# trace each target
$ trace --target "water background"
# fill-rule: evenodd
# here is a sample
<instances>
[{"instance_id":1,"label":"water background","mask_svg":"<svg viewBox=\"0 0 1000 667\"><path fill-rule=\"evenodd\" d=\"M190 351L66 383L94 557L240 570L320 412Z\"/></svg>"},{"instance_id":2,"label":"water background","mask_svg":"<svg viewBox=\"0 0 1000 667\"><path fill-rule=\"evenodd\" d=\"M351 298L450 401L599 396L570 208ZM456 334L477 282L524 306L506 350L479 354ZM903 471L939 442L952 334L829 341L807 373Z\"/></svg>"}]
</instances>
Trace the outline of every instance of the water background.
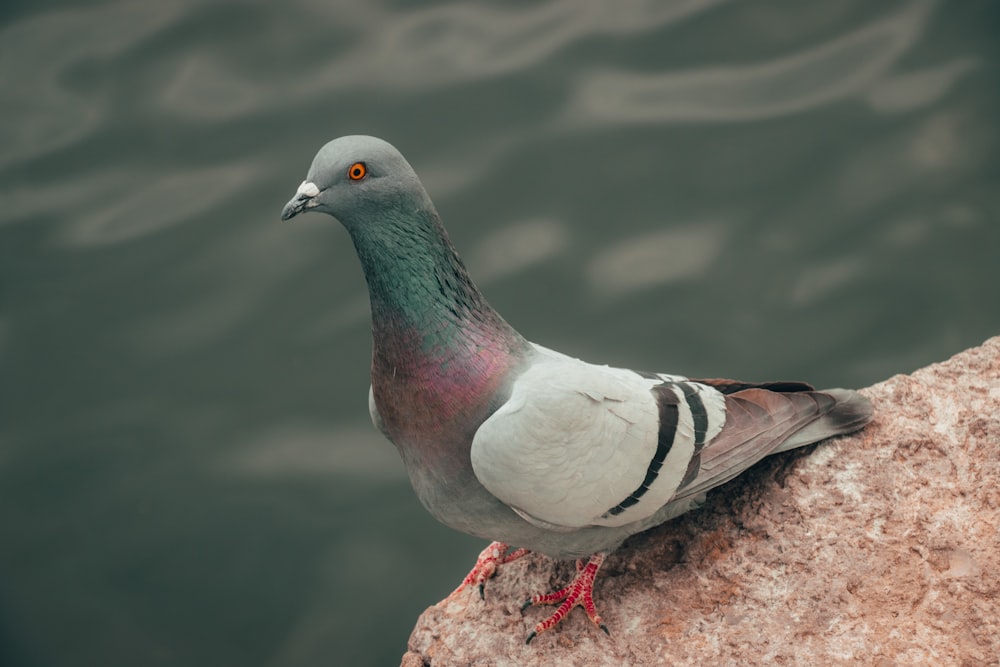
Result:
<instances>
[{"instance_id":1,"label":"water background","mask_svg":"<svg viewBox=\"0 0 1000 667\"><path fill-rule=\"evenodd\" d=\"M367 422L369 339L365 286L347 234L326 216L277 219L322 142L344 133L376 134L396 143L422 176L471 272L497 309L532 340L593 361L702 376L807 380L819 385L863 386L949 356L1000 332L999 5L989 0L950 2L448 2L33 2L6 0L0 13L0 663L7 667L86 665L296 666L396 664L419 611L451 592L484 545L435 523L416 502L392 447Z\"/></svg>"}]
</instances>

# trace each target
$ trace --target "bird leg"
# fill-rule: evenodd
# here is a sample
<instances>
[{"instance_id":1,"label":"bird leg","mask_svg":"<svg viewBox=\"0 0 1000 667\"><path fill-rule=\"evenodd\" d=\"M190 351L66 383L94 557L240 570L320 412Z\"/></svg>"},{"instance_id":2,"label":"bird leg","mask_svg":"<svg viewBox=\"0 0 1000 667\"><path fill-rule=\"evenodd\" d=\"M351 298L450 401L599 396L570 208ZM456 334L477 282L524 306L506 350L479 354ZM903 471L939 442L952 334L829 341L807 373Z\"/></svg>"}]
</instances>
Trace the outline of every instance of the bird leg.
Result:
<instances>
[{"instance_id":1,"label":"bird leg","mask_svg":"<svg viewBox=\"0 0 1000 667\"><path fill-rule=\"evenodd\" d=\"M606 554L598 553L590 557L585 566L582 560L577 562L577 575L567 587L552 593L535 595L523 604L522 611L531 606L544 604L551 605L561 603L553 614L537 624L526 640L527 645L539 634L554 627L576 606L582 606L591 621L605 633L611 634L597 612L593 598L593 585L597 572L605 560Z\"/></svg>"},{"instance_id":2,"label":"bird leg","mask_svg":"<svg viewBox=\"0 0 1000 667\"><path fill-rule=\"evenodd\" d=\"M493 542L480 553L475 565L459 586L445 600L450 600L468 585L478 586L480 597L484 600L484 590L486 581L495 576L497 567L517 559L529 553L526 548L518 548L508 554L509 545L501 542Z\"/></svg>"}]
</instances>

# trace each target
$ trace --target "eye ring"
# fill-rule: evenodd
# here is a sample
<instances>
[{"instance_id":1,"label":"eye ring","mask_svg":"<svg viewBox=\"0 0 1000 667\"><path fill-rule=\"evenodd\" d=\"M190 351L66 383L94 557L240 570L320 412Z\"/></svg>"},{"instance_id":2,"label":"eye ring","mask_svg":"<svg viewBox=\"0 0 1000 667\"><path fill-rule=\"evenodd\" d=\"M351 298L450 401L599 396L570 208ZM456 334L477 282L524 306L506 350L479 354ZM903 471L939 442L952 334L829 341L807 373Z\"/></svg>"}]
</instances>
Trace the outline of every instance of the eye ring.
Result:
<instances>
[{"instance_id":1,"label":"eye ring","mask_svg":"<svg viewBox=\"0 0 1000 667\"><path fill-rule=\"evenodd\" d=\"M363 179L367 174L367 165L363 162L356 162L349 167L347 173L349 179L353 181L358 181Z\"/></svg>"}]
</instances>

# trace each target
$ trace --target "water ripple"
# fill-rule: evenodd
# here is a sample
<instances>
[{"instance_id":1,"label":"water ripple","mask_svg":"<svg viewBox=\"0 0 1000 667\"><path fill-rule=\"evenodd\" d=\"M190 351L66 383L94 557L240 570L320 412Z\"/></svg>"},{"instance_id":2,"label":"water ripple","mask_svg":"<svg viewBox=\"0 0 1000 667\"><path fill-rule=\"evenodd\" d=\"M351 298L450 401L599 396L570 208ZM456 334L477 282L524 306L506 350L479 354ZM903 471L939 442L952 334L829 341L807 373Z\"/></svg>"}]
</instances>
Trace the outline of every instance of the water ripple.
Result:
<instances>
[{"instance_id":1,"label":"water ripple","mask_svg":"<svg viewBox=\"0 0 1000 667\"><path fill-rule=\"evenodd\" d=\"M406 87L448 84L534 68L553 53L582 38L605 34L636 33L671 24L719 4L723 0L688 0L665 3L652 0L610 3L571 3L554 0L517 9L451 3L423 9L410 9L397 13L382 13L369 5L360 23L381 26L367 33L368 37L312 81L323 81L323 89L351 82L360 85L389 85Z\"/></svg>"},{"instance_id":2,"label":"water ripple","mask_svg":"<svg viewBox=\"0 0 1000 667\"><path fill-rule=\"evenodd\" d=\"M711 266L721 250L727 237L721 225L708 223L672 228L631 238L602 252L591 261L587 268L587 278L593 290L599 295L616 295L676 281L700 276Z\"/></svg>"},{"instance_id":3,"label":"water ripple","mask_svg":"<svg viewBox=\"0 0 1000 667\"><path fill-rule=\"evenodd\" d=\"M241 73L230 64L200 52L195 54L189 54L174 65L174 70L160 92L158 102L164 109L184 117L207 121L236 117L254 110L265 108L279 97L268 95L269 89L258 81L253 81L253 72Z\"/></svg>"},{"instance_id":4,"label":"water ripple","mask_svg":"<svg viewBox=\"0 0 1000 667\"><path fill-rule=\"evenodd\" d=\"M62 242L72 246L100 246L129 241L193 219L233 197L236 192L246 187L256 170L250 164L237 164L188 169L165 176L145 175L130 178L132 185L81 217L66 224L60 235Z\"/></svg>"},{"instance_id":5,"label":"water ripple","mask_svg":"<svg viewBox=\"0 0 1000 667\"><path fill-rule=\"evenodd\" d=\"M930 14L931 2L919 1L824 44L765 63L701 68L658 74L642 74L620 70L602 69L583 76L566 112L567 119L580 124L596 124L746 121L780 116L803 111L864 92L886 73L918 40Z\"/></svg>"},{"instance_id":6,"label":"water ripple","mask_svg":"<svg viewBox=\"0 0 1000 667\"><path fill-rule=\"evenodd\" d=\"M806 266L796 278L790 282L791 290L789 296L790 303L795 306L803 306L817 302L825 296L859 279L866 267L861 257L846 256L829 261L812 263Z\"/></svg>"},{"instance_id":7,"label":"water ripple","mask_svg":"<svg viewBox=\"0 0 1000 667\"><path fill-rule=\"evenodd\" d=\"M280 291L285 282L306 266L316 263L326 249L316 240L323 228L300 226L298 234L290 234L287 228L276 222L245 227L239 235L227 237L220 242L206 245L199 254L187 257L174 271L173 279L180 285L198 285L197 291L175 307L161 306L153 313L128 328L127 335L130 344L147 355L157 356L204 347L219 341L259 315L260 304Z\"/></svg>"},{"instance_id":8,"label":"water ripple","mask_svg":"<svg viewBox=\"0 0 1000 667\"><path fill-rule=\"evenodd\" d=\"M908 111L928 106L941 99L962 76L979 66L979 59L961 58L948 63L886 78L871 89L867 98L872 108L883 113L894 113Z\"/></svg>"},{"instance_id":9,"label":"water ripple","mask_svg":"<svg viewBox=\"0 0 1000 667\"><path fill-rule=\"evenodd\" d=\"M936 186L946 179L954 179L981 163L992 153L997 141L991 120L971 112L948 110L927 115L922 121L872 141L854 151L844 163L836 182L839 191L835 199L852 212L876 207L909 191Z\"/></svg>"},{"instance_id":10,"label":"water ripple","mask_svg":"<svg viewBox=\"0 0 1000 667\"><path fill-rule=\"evenodd\" d=\"M0 107L5 121L0 127L0 144L5 148L0 154L0 167L41 155L72 143L93 131L103 122L107 104L98 98L73 89L64 79L68 71L84 62L106 60L144 41L183 12L183 8L167 3L155 4L124 3L95 8L46 11L0 30L0 77L4 91Z\"/></svg>"},{"instance_id":11,"label":"water ripple","mask_svg":"<svg viewBox=\"0 0 1000 667\"><path fill-rule=\"evenodd\" d=\"M249 442L243 443L220 460L220 467L224 472L259 478L298 476L343 476L358 477L370 480L390 480L405 479L405 472L393 447L372 426L335 427L306 424L285 424L259 434Z\"/></svg>"},{"instance_id":12,"label":"water ripple","mask_svg":"<svg viewBox=\"0 0 1000 667\"><path fill-rule=\"evenodd\" d=\"M567 248L570 242L570 233L566 226L558 221L546 219L519 221L488 234L467 256L468 266L473 267L474 278L481 285L516 274L555 256Z\"/></svg>"}]
</instances>

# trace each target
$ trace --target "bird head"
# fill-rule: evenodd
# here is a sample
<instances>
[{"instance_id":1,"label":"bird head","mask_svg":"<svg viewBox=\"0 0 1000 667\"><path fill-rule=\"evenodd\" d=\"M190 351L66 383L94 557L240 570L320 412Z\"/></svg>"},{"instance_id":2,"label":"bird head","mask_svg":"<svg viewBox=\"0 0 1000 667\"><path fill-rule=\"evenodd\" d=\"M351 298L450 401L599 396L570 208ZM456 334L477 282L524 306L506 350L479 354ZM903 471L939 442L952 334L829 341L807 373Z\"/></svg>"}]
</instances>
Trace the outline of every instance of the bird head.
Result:
<instances>
[{"instance_id":1,"label":"bird head","mask_svg":"<svg viewBox=\"0 0 1000 667\"><path fill-rule=\"evenodd\" d=\"M315 211L329 214L349 228L363 221L377 218L376 214L393 208L416 209L429 203L426 193L412 168L398 151L391 144L375 137L355 135L338 138L324 145L316 155L305 179L282 211L281 219L286 221L304 211Z\"/></svg>"}]
</instances>

